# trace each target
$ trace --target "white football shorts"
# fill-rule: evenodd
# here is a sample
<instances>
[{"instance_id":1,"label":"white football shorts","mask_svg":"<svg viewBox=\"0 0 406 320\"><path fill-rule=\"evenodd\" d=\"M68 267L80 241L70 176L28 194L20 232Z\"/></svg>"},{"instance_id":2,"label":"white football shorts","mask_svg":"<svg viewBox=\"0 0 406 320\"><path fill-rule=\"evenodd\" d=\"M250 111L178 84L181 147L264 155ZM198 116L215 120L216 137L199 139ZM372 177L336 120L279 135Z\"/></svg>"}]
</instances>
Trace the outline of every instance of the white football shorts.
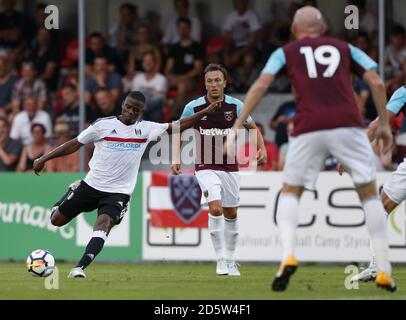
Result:
<instances>
[{"instance_id":1,"label":"white football shorts","mask_svg":"<svg viewBox=\"0 0 406 320\"><path fill-rule=\"evenodd\" d=\"M383 185L383 190L388 197L394 202L398 204L402 202L402 201L406 199L406 158L402 163L400 163L396 171L392 172L390 179Z\"/></svg>"},{"instance_id":2,"label":"white football shorts","mask_svg":"<svg viewBox=\"0 0 406 320\"><path fill-rule=\"evenodd\" d=\"M298 136L290 138L289 144L283 176L283 181L287 184L293 186L303 186L314 191L319 172L323 169L325 160L329 154L332 154L351 176L355 185L364 185L374 180L376 175L376 170L374 162L373 151L370 143L367 137L366 130L361 128L351 127L347 128L340 128L316 131L302 134Z\"/></svg>"},{"instance_id":3,"label":"white football shorts","mask_svg":"<svg viewBox=\"0 0 406 320\"><path fill-rule=\"evenodd\" d=\"M239 207L240 176L239 172L229 172L217 170L197 170L195 174L203 194L206 199L207 203L212 201L219 200L222 202L222 207L231 208Z\"/></svg>"}]
</instances>

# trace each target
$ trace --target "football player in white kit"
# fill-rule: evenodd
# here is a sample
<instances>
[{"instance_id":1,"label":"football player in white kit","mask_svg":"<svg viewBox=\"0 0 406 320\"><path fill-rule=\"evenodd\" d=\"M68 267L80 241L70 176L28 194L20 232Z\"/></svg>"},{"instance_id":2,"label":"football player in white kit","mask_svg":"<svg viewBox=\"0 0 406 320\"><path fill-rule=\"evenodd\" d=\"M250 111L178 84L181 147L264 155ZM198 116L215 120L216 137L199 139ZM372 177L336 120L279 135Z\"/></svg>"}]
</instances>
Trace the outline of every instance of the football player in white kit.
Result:
<instances>
[{"instance_id":1,"label":"football player in white kit","mask_svg":"<svg viewBox=\"0 0 406 320\"><path fill-rule=\"evenodd\" d=\"M48 160L74 153L85 144L94 143L95 149L89 165L90 170L84 180L71 184L68 191L54 206L51 216L51 224L60 227L66 224L82 212L90 212L98 208L98 216L94 226L92 238L89 242L81 259L68 275L69 278L86 277L83 270L90 264L102 249L109 233L113 226L121 222L136 184L140 161L148 143L165 132L170 133L176 125L181 131L194 125L200 118L209 114L217 109L219 104L213 103L203 110L187 118L171 123L158 123L139 120L145 108L145 97L141 92L133 91L127 96L122 105L122 112L120 116L103 118L99 119L82 132L78 136L39 158L34 161L35 174L39 174Z\"/></svg>"},{"instance_id":2,"label":"football player in white kit","mask_svg":"<svg viewBox=\"0 0 406 320\"><path fill-rule=\"evenodd\" d=\"M400 203L406 199L406 157L398 167L397 170L393 172L390 179L385 183L381 192L380 197L386 212L389 215ZM395 91L387 104L387 108L388 118L391 119L398 116L401 112L406 113L406 84ZM373 253L371 261L367 269L364 270L360 273L351 278L351 282L375 280L377 271L375 254ZM370 140L374 139L375 132L378 126L378 121L376 118L370 125L368 129L368 133Z\"/></svg>"},{"instance_id":3,"label":"football player in white kit","mask_svg":"<svg viewBox=\"0 0 406 320\"><path fill-rule=\"evenodd\" d=\"M216 275L240 276L240 272L234 258L239 235L238 226L237 211L239 204L239 198L240 180L238 164L234 156L229 158L223 155L223 143L232 126L242 109L243 103L239 100L223 93L227 83L227 70L218 64L209 64L204 71L205 79L206 95L190 102L184 108L181 119L200 111L215 101L221 101L221 107L215 112L199 120L194 126L196 141L198 146L195 162L195 175L209 207L208 228L216 255L217 260ZM257 165L261 165L267 162L267 155L262 136L254 121L249 117L243 126L248 130L254 130L254 137L258 143ZM179 152L181 141L174 137L175 156ZM172 172L176 175L180 173L180 159L178 158L179 163L172 166Z\"/></svg>"}]
</instances>

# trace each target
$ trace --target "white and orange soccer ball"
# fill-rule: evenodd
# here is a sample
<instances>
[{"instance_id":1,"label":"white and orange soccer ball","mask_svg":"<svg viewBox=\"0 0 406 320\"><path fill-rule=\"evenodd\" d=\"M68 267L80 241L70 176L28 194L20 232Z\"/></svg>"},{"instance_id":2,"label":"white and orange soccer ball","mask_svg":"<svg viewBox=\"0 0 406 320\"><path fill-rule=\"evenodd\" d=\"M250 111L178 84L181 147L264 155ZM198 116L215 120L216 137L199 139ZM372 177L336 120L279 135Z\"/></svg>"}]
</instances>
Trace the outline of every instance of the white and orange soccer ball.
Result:
<instances>
[{"instance_id":1,"label":"white and orange soccer ball","mask_svg":"<svg viewBox=\"0 0 406 320\"><path fill-rule=\"evenodd\" d=\"M55 259L49 251L40 249L38 250L34 250L27 258L26 263L27 269L33 276L40 277L46 277L50 275L54 272L55 266Z\"/></svg>"}]
</instances>

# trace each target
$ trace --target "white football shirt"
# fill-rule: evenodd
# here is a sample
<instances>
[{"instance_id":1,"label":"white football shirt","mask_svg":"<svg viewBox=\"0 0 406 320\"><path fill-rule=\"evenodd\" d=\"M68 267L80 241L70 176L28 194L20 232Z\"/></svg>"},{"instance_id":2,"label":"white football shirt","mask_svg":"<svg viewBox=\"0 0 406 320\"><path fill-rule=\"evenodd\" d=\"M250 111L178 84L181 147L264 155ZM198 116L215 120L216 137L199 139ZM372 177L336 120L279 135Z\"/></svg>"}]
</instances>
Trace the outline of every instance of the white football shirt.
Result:
<instances>
[{"instance_id":1,"label":"white football shirt","mask_svg":"<svg viewBox=\"0 0 406 320\"><path fill-rule=\"evenodd\" d=\"M112 193L119 193L131 195L134 190L136 184L140 161L148 143L156 138L168 129L168 123L158 123L146 121L139 121L132 125L126 125L115 117L110 117L106 118L101 118L79 134L78 141L83 144L86 144L94 142L95 148L93 155L89 163L90 169L84 181L91 187L100 191Z\"/></svg>"}]
</instances>

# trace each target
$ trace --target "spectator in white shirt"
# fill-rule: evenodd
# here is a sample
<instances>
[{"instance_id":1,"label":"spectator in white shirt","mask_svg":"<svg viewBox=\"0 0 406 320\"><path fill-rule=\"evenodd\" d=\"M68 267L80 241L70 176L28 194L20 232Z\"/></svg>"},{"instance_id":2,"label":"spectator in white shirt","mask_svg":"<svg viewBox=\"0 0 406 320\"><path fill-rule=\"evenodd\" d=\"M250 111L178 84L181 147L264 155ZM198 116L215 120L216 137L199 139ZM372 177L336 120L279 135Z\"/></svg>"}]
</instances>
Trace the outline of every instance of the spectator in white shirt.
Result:
<instances>
[{"instance_id":1,"label":"spectator in white shirt","mask_svg":"<svg viewBox=\"0 0 406 320\"><path fill-rule=\"evenodd\" d=\"M24 110L17 114L14 119L11 130L10 137L15 140L19 140L25 146L26 146L32 143L31 127L33 123L37 123L41 124L45 127L46 131L45 135L48 139L52 134L52 124L51 119L48 113L42 110L38 110L38 103L35 97L28 96L24 100Z\"/></svg>"},{"instance_id":2,"label":"spectator in white shirt","mask_svg":"<svg viewBox=\"0 0 406 320\"><path fill-rule=\"evenodd\" d=\"M196 17L191 17L188 12L189 8L189 4L188 0L174 0L174 4L175 8L177 14L173 16L169 22L165 27L164 31L164 35L161 41L166 45L173 45L180 41L180 36L177 31L177 22L179 18L186 18L190 19L191 23L191 38L195 41L201 43L201 24L200 20Z\"/></svg>"},{"instance_id":3,"label":"spectator in white shirt","mask_svg":"<svg viewBox=\"0 0 406 320\"><path fill-rule=\"evenodd\" d=\"M257 53L257 47L259 43L261 24L256 14L248 8L249 0L234 0L234 4L235 10L228 14L223 27L225 40L225 53L224 60L226 67L231 68L242 63L243 57L247 54L253 54Z\"/></svg>"},{"instance_id":4,"label":"spectator in white shirt","mask_svg":"<svg viewBox=\"0 0 406 320\"><path fill-rule=\"evenodd\" d=\"M144 120L158 122L162 121L163 113L163 107L168 88L168 83L166 77L156 71L156 63L157 65L156 57L153 51L145 51L142 56L142 65L145 72L138 73L134 78L132 84L132 90L142 92L146 98L146 109L144 115Z\"/></svg>"}]
</instances>

